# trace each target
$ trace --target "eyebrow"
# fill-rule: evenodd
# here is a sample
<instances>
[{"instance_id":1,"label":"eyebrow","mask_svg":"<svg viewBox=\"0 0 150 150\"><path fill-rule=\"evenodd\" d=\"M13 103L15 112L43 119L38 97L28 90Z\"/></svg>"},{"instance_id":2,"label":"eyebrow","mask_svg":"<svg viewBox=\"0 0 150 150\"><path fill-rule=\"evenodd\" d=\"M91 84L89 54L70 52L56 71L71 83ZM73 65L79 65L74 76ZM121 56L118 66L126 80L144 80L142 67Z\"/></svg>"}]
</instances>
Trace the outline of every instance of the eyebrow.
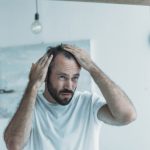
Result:
<instances>
[{"instance_id":1,"label":"eyebrow","mask_svg":"<svg viewBox=\"0 0 150 150\"><path fill-rule=\"evenodd\" d=\"M60 75L69 76L68 74L61 72L56 75ZM81 75L78 73L73 75L74 76L80 77L79 76Z\"/></svg>"}]
</instances>

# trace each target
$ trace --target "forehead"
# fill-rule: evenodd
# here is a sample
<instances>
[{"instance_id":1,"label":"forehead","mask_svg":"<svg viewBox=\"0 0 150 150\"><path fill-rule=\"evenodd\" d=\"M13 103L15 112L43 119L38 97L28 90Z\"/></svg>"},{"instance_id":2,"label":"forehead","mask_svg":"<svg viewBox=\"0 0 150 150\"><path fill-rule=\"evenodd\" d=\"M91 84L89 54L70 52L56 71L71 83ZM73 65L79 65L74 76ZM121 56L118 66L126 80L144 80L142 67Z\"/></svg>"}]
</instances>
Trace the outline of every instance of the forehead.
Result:
<instances>
[{"instance_id":1,"label":"forehead","mask_svg":"<svg viewBox=\"0 0 150 150\"><path fill-rule=\"evenodd\" d=\"M72 58L68 58L63 55L64 54L60 54L56 56L53 63L54 63L54 65L52 71L53 72L57 73L62 72L62 73L71 74L69 73L73 74L73 73L75 74L80 72L80 67L78 63Z\"/></svg>"}]
</instances>

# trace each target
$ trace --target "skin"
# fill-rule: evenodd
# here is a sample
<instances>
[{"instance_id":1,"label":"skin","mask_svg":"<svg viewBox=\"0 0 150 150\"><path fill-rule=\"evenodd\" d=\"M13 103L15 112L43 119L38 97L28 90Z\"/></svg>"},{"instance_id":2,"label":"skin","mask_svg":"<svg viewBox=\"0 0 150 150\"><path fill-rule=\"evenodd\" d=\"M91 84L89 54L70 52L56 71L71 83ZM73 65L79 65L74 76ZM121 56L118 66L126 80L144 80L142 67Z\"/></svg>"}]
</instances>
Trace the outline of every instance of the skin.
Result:
<instances>
[{"instance_id":1,"label":"skin","mask_svg":"<svg viewBox=\"0 0 150 150\"><path fill-rule=\"evenodd\" d=\"M63 48L67 51L73 54L78 62L81 66L83 68L89 72L101 91L104 96L106 100L106 104L99 110L97 115L99 119L108 124L115 125L124 125L129 123L136 119L136 113L135 109L133 105L126 94L122 91L118 85L117 85L110 79L104 73L92 60L88 54L83 50L79 48L74 47L70 45L63 45ZM41 85L46 79L47 70L53 56L49 57L45 54L39 61L32 65L29 77L29 82L23 97L20 105L16 113L6 129L4 135L4 137L8 150L19 150L23 148L29 137L31 129L32 122L32 118L33 110L35 106L36 98L38 90ZM77 86L77 83L80 72L80 68L76 61L72 59L68 59L63 56L61 54L55 57L55 64L53 68L50 76L47 80L47 84L45 84L45 88L44 95L47 100L52 103L61 103L65 104L70 101ZM54 95L51 95L48 89L49 84L52 92L56 94L59 99L59 102L55 100Z\"/></svg>"},{"instance_id":2,"label":"skin","mask_svg":"<svg viewBox=\"0 0 150 150\"><path fill-rule=\"evenodd\" d=\"M68 104L67 101L70 102L71 99L77 87L77 84L80 73L80 68L79 66L74 59L70 59L66 58L61 54L57 56L56 56L55 60L55 64L53 68L53 70L49 78L48 79L48 84L46 84L46 89L44 93L44 95L49 102L57 103L56 102L56 98L57 100L60 99L57 102L63 105ZM53 89L53 94L55 90L55 93L58 95L56 96L58 97L54 98L51 93L50 95L51 92L48 91L48 87L47 86L50 86L50 89Z\"/></svg>"},{"instance_id":3,"label":"skin","mask_svg":"<svg viewBox=\"0 0 150 150\"><path fill-rule=\"evenodd\" d=\"M33 110L35 106L36 98L38 90L41 85L45 80L48 68L49 65L52 59L52 55L51 57L49 57L46 55L45 55L34 64L34 62L32 65L29 76L29 82L26 89L22 99L19 107L14 116L7 127L4 133L4 138L8 150L22 150L29 137L31 129L32 122L32 118Z\"/></svg>"},{"instance_id":4,"label":"skin","mask_svg":"<svg viewBox=\"0 0 150 150\"><path fill-rule=\"evenodd\" d=\"M128 97L123 90L110 79L99 67L95 64L87 53L85 53L85 51L79 48L74 47L70 45L63 45L63 48L74 55L80 65L86 70L90 73L95 82L98 86L102 93L105 98L107 104L105 105L99 110L97 115L99 119L108 124L115 125L125 125L135 120L136 118L136 111L132 103Z\"/></svg>"}]
</instances>

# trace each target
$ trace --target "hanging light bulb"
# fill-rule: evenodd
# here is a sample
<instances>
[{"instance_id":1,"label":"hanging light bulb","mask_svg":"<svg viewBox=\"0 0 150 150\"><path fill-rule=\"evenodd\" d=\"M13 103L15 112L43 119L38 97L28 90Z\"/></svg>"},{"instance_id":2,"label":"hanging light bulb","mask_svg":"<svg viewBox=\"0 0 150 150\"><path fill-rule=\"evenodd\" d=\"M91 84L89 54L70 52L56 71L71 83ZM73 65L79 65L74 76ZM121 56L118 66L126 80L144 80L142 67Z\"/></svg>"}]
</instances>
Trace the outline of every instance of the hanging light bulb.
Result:
<instances>
[{"instance_id":1,"label":"hanging light bulb","mask_svg":"<svg viewBox=\"0 0 150 150\"><path fill-rule=\"evenodd\" d=\"M42 30L42 26L40 22L39 21L39 14L37 12L35 15L35 19L31 26L31 29L33 33L37 34L41 32Z\"/></svg>"},{"instance_id":2,"label":"hanging light bulb","mask_svg":"<svg viewBox=\"0 0 150 150\"><path fill-rule=\"evenodd\" d=\"M42 30L42 25L39 21L39 16L38 9L38 5L37 0L36 1L36 11L34 21L31 25L31 29L34 34L37 34L41 32Z\"/></svg>"}]
</instances>

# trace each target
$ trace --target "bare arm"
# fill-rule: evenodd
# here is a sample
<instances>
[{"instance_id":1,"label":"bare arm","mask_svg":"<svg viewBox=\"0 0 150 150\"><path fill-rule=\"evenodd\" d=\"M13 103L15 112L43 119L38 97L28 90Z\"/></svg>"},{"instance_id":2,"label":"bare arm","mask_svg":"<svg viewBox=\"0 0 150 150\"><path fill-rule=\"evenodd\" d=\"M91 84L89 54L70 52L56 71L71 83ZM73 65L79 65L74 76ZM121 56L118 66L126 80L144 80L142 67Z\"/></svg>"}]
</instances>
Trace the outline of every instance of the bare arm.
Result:
<instances>
[{"instance_id":1,"label":"bare arm","mask_svg":"<svg viewBox=\"0 0 150 150\"><path fill-rule=\"evenodd\" d=\"M52 57L49 58L47 55L44 55L36 64L32 64L32 66L29 77L29 82L26 89L22 99L19 107L14 116L10 122L8 126L5 131L4 135L4 139L6 143L8 150L21 150L24 146L28 139L29 138L32 124L32 116L36 100L37 93L39 88L44 81L46 76L47 70Z\"/></svg>"},{"instance_id":2,"label":"bare arm","mask_svg":"<svg viewBox=\"0 0 150 150\"><path fill-rule=\"evenodd\" d=\"M72 46L68 45L63 45L64 49L68 51L73 54L81 66L90 73L93 78L95 82L98 86L106 100L107 103L98 111L98 118L104 122L113 125L124 125L129 123L136 119L136 112L134 107L128 97L121 88L117 85L93 62L87 53L85 53L85 51L79 48L76 48Z\"/></svg>"},{"instance_id":3,"label":"bare arm","mask_svg":"<svg viewBox=\"0 0 150 150\"><path fill-rule=\"evenodd\" d=\"M4 135L4 137L8 150L21 150L23 146L27 140L29 136L31 128L32 120L32 114L34 107L36 99L37 92L37 88L34 87L34 85L32 85L29 83L23 97L20 105L18 109L13 118L6 129Z\"/></svg>"},{"instance_id":4,"label":"bare arm","mask_svg":"<svg viewBox=\"0 0 150 150\"><path fill-rule=\"evenodd\" d=\"M94 64L93 65L90 70L90 73L96 83L101 91L106 100L107 104L102 107L98 112L98 118L104 122L108 124L115 125L124 125L129 123L136 119L136 112L134 107L132 103L128 97L122 89L117 85L105 74Z\"/></svg>"}]
</instances>

